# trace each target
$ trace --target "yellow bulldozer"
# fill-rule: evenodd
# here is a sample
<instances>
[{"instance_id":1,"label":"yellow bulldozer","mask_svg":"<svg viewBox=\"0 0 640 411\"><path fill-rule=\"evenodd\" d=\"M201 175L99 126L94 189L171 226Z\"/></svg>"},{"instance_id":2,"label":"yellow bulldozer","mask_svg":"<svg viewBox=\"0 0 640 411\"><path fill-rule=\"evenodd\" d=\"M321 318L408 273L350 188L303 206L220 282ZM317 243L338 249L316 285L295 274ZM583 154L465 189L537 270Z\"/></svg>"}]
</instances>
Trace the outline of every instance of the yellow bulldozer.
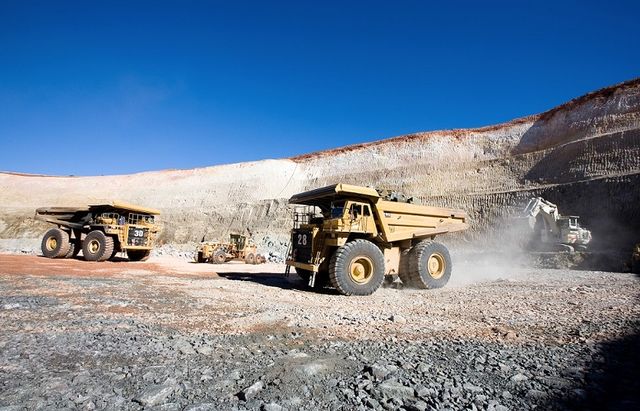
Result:
<instances>
[{"instance_id":1,"label":"yellow bulldozer","mask_svg":"<svg viewBox=\"0 0 640 411\"><path fill-rule=\"evenodd\" d=\"M266 262L266 258L257 253L257 247L253 240L242 235L238 234L230 234L228 242L214 241L204 241L199 244L196 250L195 257L195 261L199 263L203 263L207 262L213 264L220 264L235 260L243 261L248 264L260 264Z\"/></svg>"}]
</instances>

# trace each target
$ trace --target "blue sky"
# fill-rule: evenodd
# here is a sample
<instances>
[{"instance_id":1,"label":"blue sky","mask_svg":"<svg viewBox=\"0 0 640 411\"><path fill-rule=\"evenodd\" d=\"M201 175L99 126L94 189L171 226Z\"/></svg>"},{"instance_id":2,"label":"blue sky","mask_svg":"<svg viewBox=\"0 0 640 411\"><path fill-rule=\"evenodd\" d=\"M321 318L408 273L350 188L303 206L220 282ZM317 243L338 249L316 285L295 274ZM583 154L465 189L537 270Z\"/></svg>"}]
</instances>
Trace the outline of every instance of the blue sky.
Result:
<instances>
[{"instance_id":1,"label":"blue sky","mask_svg":"<svg viewBox=\"0 0 640 411\"><path fill-rule=\"evenodd\" d=\"M289 156L350 144L376 140L412 132L489 125L540 112L592 90L640 76L640 7L636 1L573 1L429 2L425 1L221 2L210 1L44 2L0 0L0 170L61 175L104 175L172 168L187 168Z\"/></svg>"}]
</instances>

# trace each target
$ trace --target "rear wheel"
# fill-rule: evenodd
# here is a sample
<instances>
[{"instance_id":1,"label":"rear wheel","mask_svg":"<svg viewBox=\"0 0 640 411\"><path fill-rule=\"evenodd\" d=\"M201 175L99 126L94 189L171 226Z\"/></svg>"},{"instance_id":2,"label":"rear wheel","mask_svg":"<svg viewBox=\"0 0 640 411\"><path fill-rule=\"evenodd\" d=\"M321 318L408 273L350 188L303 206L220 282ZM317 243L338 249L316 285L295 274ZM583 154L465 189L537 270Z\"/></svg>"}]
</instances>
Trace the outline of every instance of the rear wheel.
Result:
<instances>
[{"instance_id":1,"label":"rear wheel","mask_svg":"<svg viewBox=\"0 0 640 411\"><path fill-rule=\"evenodd\" d=\"M447 249L443 244L428 240L424 240L413 247L408 255L408 275L407 277L409 286L422 289L434 289L444 287L450 279L452 266L450 255Z\"/></svg>"},{"instance_id":2,"label":"rear wheel","mask_svg":"<svg viewBox=\"0 0 640 411\"><path fill-rule=\"evenodd\" d=\"M141 261L145 261L150 257L151 251L152 250L127 250L127 255L130 261L135 261L133 262Z\"/></svg>"},{"instance_id":3,"label":"rear wheel","mask_svg":"<svg viewBox=\"0 0 640 411\"><path fill-rule=\"evenodd\" d=\"M48 230L43 237L41 245L41 249L44 256L50 258L58 258L65 257L69 253L70 247L69 234L63 230L57 228L53 228Z\"/></svg>"},{"instance_id":4,"label":"rear wheel","mask_svg":"<svg viewBox=\"0 0 640 411\"><path fill-rule=\"evenodd\" d=\"M254 254L253 253L249 253L245 258L245 263L248 264L255 264L256 258Z\"/></svg>"},{"instance_id":5,"label":"rear wheel","mask_svg":"<svg viewBox=\"0 0 640 411\"><path fill-rule=\"evenodd\" d=\"M71 233L69 233L69 240L70 246L69 250L65 256L65 258L76 258L79 253L82 250L81 231L77 230L73 230L73 238L71 238Z\"/></svg>"},{"instance_id":6,"label":"rear wheel","mask_svg":"<svg viewBox=\"0 0 640 411\"><path fill-rule=\"evenodd\" d=\"M411 257L411 249L406 249L402 251L400 258L399 270L398 275L402 283L406 286L410 286L411 280L409 273L409 260Z\"/></svg>"},{"instance_id":7,"label":"rear wheel","mask_svg":"<svg viewBox=\"0 0 640 411\"><path fill-rule=\"evenodd\" d=\"M357 239L337 249L331 259L329 266L329 278L332 285L341 293L345 295L369 295L376 291L381 285L384 279L384 256L378 247L369 241L361 239Z\"/></svg>"},{"instance_id":8,"label":"rear wheel","mask_svg":"<svg viewBox=\"0 0 640 411\"><path fill-rule=\"evenodd\" d=\"M82 244L78 241L73 240L71 241L70 242L70 246L69 250L65 256L65 258L76 258L82 248Z\"/></svg>"},{"instance_id":9,"label":"rear wheel","mask_svg":"<svg viewBox=\"0 0 640 411\"><path fill-rule=\"evenodd\" d=\"M110 258L114 250L114 242L113 238L106 235L101 231L95 230L89 233L84 239L82 247L84 258L89 261L104 261Z\"/></svg>"}]
</instances>

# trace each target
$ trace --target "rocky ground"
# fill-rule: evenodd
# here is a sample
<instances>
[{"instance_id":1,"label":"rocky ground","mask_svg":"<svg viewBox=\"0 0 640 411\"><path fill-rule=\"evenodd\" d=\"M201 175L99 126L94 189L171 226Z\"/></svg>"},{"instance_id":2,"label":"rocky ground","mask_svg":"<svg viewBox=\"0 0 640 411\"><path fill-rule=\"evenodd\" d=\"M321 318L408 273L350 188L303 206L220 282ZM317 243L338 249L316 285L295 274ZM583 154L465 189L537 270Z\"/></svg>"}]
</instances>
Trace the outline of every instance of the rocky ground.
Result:
<instances>
[{"instance_id":1,"label":"rocky ground","mask_svg":"<svg viewBox=\"0 0 640 411\"><path fill-rule=\"evenodd\" d=\"M37 409L156 409L160 410L295 409L405 409L410 410L639 409L638 305L639 279L631 274L562 270L533 270L497 265L458 264L449 287L431 292L404 289L396 283L368 297L341 297L329 289L310 292L296 276L283 277L284 266L277 264L254 266L232 263L214 267L168 256L155 257L147 263L110 262L90 263L78 260L51 260L31 255L0 255L0 410Z\"/></svg>"}]
</instances>

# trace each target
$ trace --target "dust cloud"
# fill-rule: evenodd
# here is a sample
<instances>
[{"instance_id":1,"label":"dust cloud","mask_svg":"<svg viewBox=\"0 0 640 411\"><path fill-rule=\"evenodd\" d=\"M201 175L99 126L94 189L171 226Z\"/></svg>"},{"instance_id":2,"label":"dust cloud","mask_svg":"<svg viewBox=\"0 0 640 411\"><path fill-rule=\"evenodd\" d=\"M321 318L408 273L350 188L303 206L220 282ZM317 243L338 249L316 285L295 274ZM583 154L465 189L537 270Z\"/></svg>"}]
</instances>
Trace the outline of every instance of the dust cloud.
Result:
<instances>
[{"instance_id":1,"label":"dust cloud","mask_svg":"<svg viewBox=\"0 0 640 411\"><path fill-rule=\"evenodd\" d=\"M526 272L525 268L530 268L533 263L529 255L525 250L526 245L530 239L531 234L527 226L520 221L510 219L498 230L481 240L468 243L458 244L454 247L450 247L453 266L453 270L449 286L461 286L485 282L504 281L512 281L522 279Z\"/></svg>"}]
</instances>

